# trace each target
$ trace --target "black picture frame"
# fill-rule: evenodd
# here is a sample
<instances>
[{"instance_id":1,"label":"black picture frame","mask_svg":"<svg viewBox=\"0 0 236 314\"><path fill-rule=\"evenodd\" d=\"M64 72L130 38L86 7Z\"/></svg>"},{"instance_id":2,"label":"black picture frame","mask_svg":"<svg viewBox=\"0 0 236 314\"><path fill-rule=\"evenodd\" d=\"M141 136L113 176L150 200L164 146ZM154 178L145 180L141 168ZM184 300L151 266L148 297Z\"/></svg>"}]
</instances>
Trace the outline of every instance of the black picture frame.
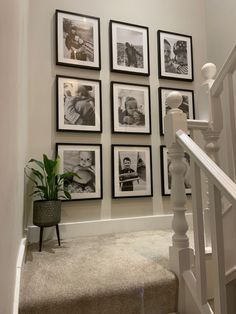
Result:
<instances>
[{"instance_id":1,"label":"black picture frame","mask_svg":"<svg viewBox=\"0 0 236 314\"><path fill-rule=\"evenodd\" d=\"M70 178L68 181L64 182L64 188L68 190L71 194L71 201L80 200L84 200L103 199L102 172L102 144L96 144L60 143L56 143L56 155L60 157L61 161L60 166L60 172L71 171L76 172L80 178L74 177Z\"/></svg>"},{"instance_id":2,"label":"black picture frame","mask_svg":"<svg viewBox=\"0 0 236 314\"><path fill-rule=\"evenodd\" d=\"M110 40L110 63L111 71L115 72L131 74L148 76L150 75L149 52L149 31L148 27L139 25L122 22L120 21L110 20L109 26Z\"/></svg>"},{"instance_id":3,"label":"black picture frame","mask_svg":"<svg viewBox=\"0 0 236 314\"><path fill-rule=\"evenodd\" d=\"M192 36L188 35L158 30L157 34L158 50L158 73L160 79L166 79L188 81L193 81L194 79L193 55L192 40Z\"/></svg>"},{"instance_id":4,"label":"black picture frame","mask_svg":"<svg viewBox=\"0 0 236 314\"><path fill-rule=\"evenodd\" d=\"M56 78L57 118L56 123L57 127L57 131L70 132L91 132L102 133L102 106L101 81L92 79L57 75Z\"/></svg>"},{"instance_id":5,"label":"black picture frame","mask_svg":"<svg viewBox=\"0 0 236 314\"><path fill-rule=\"evenodd\" d=\"M56 19L56 64L65 66L78 67L87 69L100 70L101 68L100 37L100 17L91 16L67 11L56 10Z\"/></svg>"},{"instance_id":6,"label":"black picture frame","mask_svg":"<svg viewBox=\"0 0 236 314\"><path fill-rule=\"evenodd\" d=\"M194 91L190 89L168 88L170 87L159 87L158 89L159 103L159 117L160 135L164 135L164 118L170 108L167 107L166 103L166 99L170 92L177 91L181 93L183 98L183 100L179 108L180 109L187 115L187 119L195 119L195 114L194 95Z\"/></svg>"},{"instance_id":7,"label":"black picture frame","mask_svg":"<svg viewBox=\"0 0 236 314\"><path fill-rule=\"evenodd\" d=\"M152 170L152 154L151 145L114 145L113 143L112 148L112 182L113 180L112 198L123 198L146 197L153 197ZM122 170L126 169L126 171Z\"/></svg>"},{"instance_id":8,"label":"black picture frame","mask_svg":"<svg viewBox=\"0 0 236 314\"><path fill-rule=\"evenodd\" d=\"M151 115L150 92L150 85L135 84L124 82L118 82L112 81L111 84L112 122L112 133L135 134L151 134Z\"/></svg>"},{"instance_id":9,"label":"black picture frame","mask_svg":"<svg viewBox=\"0 0 236 314\"><path fill-rule=\"evenodd\" d=\"M171 178L169 170L169 167L170 161L168 157L167 147L165 145L161 145L160 148L160 157L161 177L161 182L162 182L161 186L162 192L162 196L170 196L171 194ZM189 155L185 152L184 155L184 159L186 167L185 180L185 192L187 195L191 195L191 191L190 172L190 159Z\"/></svg>"}]
</instances>

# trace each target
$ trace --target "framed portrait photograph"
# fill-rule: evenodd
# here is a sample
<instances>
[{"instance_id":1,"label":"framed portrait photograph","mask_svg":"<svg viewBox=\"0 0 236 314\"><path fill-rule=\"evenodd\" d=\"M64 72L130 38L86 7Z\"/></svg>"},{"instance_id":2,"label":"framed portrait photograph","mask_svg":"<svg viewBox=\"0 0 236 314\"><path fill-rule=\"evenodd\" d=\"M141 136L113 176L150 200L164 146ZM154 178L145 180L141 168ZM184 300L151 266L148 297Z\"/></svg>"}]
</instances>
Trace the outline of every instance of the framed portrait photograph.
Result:
<instances>
[{"instance_id":1,"label":"framed portrait photograph","mask_svg":"<svg viewBox=\"0 0 236 314\"><path fill-rule=\"evenodd\" d=\"M161 169L162 189L162 194L163 196L167 196L171 194L171 174L169 169L170 165L170 158L168 157L168 153L167 149L165 145L161 145L160 148L160 155ZM191 178L190 169L190 158L189 156L185 151L183 160L185 165L184 181L186 194L191 194L191 185L190 176Z\"/></svg>"},{"instance_id":2,"label":"framed portrait photograph","mask_svg":"<svg viewBox=\"0 0 236 314\"><path fill-rule=\"evenodd\" d=\"M110 33L111 71L117 72L121 72L133 74L137 74L149 76L150 72L149 65L149 36L148 27L132 24L130 24L118 21L110 20Z\"/></svg>"},{"instance_id":3,"label":"framed portrait photograph","mask_svg":"<svg viewBox=\"0 0 236 314\"><path fill-rule=\"evenodd\" d=\"M166 99L170 92L177 91L181 93L183 99L181 105L178 107L187 115L187 119L195 119L194 95L194 94L193 90L180 89L176 88L159 87L158 89L159 97L159 110L160 124L159 122L160 128L160 135L164 135L164 118L167 113L171 108L166 104Z\"/></svg>"},{"instance_id":4,"label":"framed portrait photograph","mask_svg":"<svg viewBox=\"0 0 236 314\"><path fill-rule=\"evenodd\" d=\"M157 34L158 40L158 62L159 78L168 79L180 80L187 81L194 81L193 63L192 40L191 36L159 30Z\"/></svg>"},{"instance_id":5,"label":"framed portrait photograph","mask_svg":"<svg viewBox=\"0 0 236 314\"><path fill-rule=\"evenodd\" d=\"M100 70L101 66L100 45L100 19L96 17L79 14L71 12L56 10L56 64L61 65L78 67L92 69L96 70Z\"/></svg>"},{"instance_id":6,"label":"framed portrait photograph","mask_svg":"<svg viewBox=\"0 0 236 314\"><path fill-rule=\"evenodd\" d=\"M102 121L101 98L101 80L93 80L73 77L61 76L58 75L56 78L57 94L57 131L69 131L92 132L102 132Z\"/></svg>"},{"instance_id":7,"label":"framed portrait photograph","mask_svg":"<svg viewBox=\"0 0 236 314\"><path fill-rule=\"evenodd\" d=\"M112 113L112 121L113 133L151 134L151 122L150 89L150 85L142 85L126 83L115 82L111 82Z\"/></svg>"},{"instance_id":8,"label":"framed portrait photograph","mask_svg":"<svg viewBox=\"0 0 236 314\"><path fill-rule=\"evenodd\" d=\"M72 172L76 173L80 177L73 176L64 182L64 189L71 193L72 200L79 200L102 199L103 194L102 189L102 148L101 144L82 144L60 143L56 143L56 150L57 156L59 156L61 160L60 167L61 172Z\"/></svg>"},{"instance_id":9,"label":"framed portrait photograph","mask_svg":"<svg viewBox=\"0 0 236 314\"><path fill-rule=\"evenodd\" d=\"M112 145L112 163L113 167L112 171L113 175L112 179L113 181L113 198L136 197L149 197L153 195L152 176L152 167L151 146L137 145Z\"/></svg>"}]
</instances>

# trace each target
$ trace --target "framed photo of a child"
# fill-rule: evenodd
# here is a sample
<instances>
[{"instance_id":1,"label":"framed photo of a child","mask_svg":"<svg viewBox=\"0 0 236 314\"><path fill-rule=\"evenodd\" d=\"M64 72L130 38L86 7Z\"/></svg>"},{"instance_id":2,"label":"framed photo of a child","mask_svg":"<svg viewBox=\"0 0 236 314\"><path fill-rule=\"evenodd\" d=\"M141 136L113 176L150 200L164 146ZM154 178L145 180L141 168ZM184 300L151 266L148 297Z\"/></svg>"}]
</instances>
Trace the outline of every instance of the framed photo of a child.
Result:
<instances>
[{"instance_id":1,"label":"framed photo of a child","mask_svg":"<svg viewBox=\"0 0 236 314\"><path fill-rule=\"evenodd\" d=\"M146 134L151 134L151 122L150 115L151 117L150 96L150 85L142 85L126 83L115 82L111 82L112 111L112 123L113 133Z\"/></svg>"},{"instance_id":2,"label":"framed photo of a child","mask_svg":"<svg viewBox=\"0 0 236 314\"><path fill-rule=\"evenodd\" d=\"M168 107L166 103L166 99L170 92L177 91L181 93L182 97L182 102L178 109L180 109L187 115L187 119L195 119L194 95L194 94L193 90L182 89L174 88L163 87L159 87L158 89L159 95L159 109L160 115L159 113L160 120L160 124L159 122L160 128L160 135L164 135L164 118L167 113L170 109L170 107Z\"/></svg>"},{"instance_id":3,"label":"framed photo of a child","mask_svg":"<svg viewBox=\"0 0 236 314\"><path fill-rule=\"evenodd\" d=\"M93 80L73 77L61 76L57 76L57 123L57 131L69 131L92 132L102 132L101 95L101 80Z\"/></svg>"},{"instance_id":4,"label":"framed photo of a child","mask_svg":"<svg viewBox=\"0 0 236 314\"><path fill-rule=\"evenodd\" d=\"M146 146L142 145L112 145L112 161L113 169L112 167L113 181L113 191L112 198L137 197L150 197L153 195L152 176L152 165L151 146L149 145Z\"/></svg>"},{"instance_id":5,"label":"framed photo of a child","mask_svg":"<svg viewBox=\"0 0 236 314\"><path fill-rule=\"evenodd\" d=\"M193 60L192 41L192 37L188 35L181 34L163 31L159 30L157 34L158 40L158 62L159 78L166 79L170 79L188 81L194 81Z\"/></svg>"},{"instance_id":6,"label":"framed photo of a child","mask_svg":"<svg viewBox=\"0 0 236 314\"><path fill-rule=\"evenodd\" d=\"M110 60L111 64L111 71L116 72L127 73L132 74L136 74L148 76L150 75L149 62L149 34L148 27L111 20L110 21L110 52L111 56Z\"/></svg>"},{"instance_id":7,"label":"framed photo of a child","mask_svg":"<svg viewBox=\"0 0 236 314\"><path fill-rule=\"evenodd\" d=\"M165 196L171 195L171 182L170 163L171 165L170 159L168 155L168 151L166 146L161 144L160 149L160 155L161 169L162 189L162 195ZM191 175L190 170L190 156L186 152L184 153L183 162L185 167L184 172L184 177L185 193L189 195L191 194L191 183L190 179Z\"/></svg>"},{"instance_id":8,"label":"framed photo of a child","mask_svg":"<svg viewBox=\"0 0 236 314\"><path fill-rule=\"evenodd\" d=\"M64 189L71 193L72 200L81 200L98 199L102 199L103 194L102 187L102 148L101 144L82 144L60 143L56 143L56 152L59 157L60 155L61 162L60 167L60 171L63 172L71 171L77 173L79 177L74 176L64 181Z\"/></svg>"},{"instance_id":9,"label":"framed photo of a child","mask_svg":"<svg viewBox=\"0 0 236 314\"><path fill-rule=\"evenodd\" d=\"M56 64L61 65L78 67L96 70L101 70L100 42L100 19L96 17L79 14L71 12L56 10Z\"/></svg>"}]
</instances>

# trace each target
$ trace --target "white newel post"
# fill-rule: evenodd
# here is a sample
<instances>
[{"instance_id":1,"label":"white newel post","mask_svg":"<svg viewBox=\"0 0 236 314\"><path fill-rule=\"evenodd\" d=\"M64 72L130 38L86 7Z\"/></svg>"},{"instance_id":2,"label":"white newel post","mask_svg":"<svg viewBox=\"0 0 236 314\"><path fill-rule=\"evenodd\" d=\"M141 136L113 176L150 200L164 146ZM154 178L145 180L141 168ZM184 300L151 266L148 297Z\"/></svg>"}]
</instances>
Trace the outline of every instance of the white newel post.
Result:
<instances>
[{"instance_id":1,"label":"white newel post","mask_svg":"<svg viewBox=\"0 0 236 314\"><path fill-rule=\"evenodd\" d=\"M218 143L220 137L220 133L222 129L223 119L222 121L221 105L218 99L211 99L210 89L213 84L215 80L214 79L217 71L216 66L212 63L207 63L202 67L201 72L203 78L203 82L200 88L199 93L199 101L201 102L200 106L201 106L198 119L203 118L209 121L209 128L202 131L205 143L204 148L207 155L214 161L218 164L219 160L218 155L219 149L220 147ZM211 232L210 215L209 192L208 180L205 176L205 181L206 185L205 192L204 221L205 239L205 247L211 247Z\"/></svg>"},{"instance_id":2,"label":"white newel post","mask_svg":"<svg viewBox=\"0 0 236 314\"><path fill-rule=\"evenodd\" d=\"M185 165L183 161L184 153L183 149L176 141L176 132L180 129L187 133L187 116L178 108L182 101L182 95L178 92L171 92L166 100L167 105L171 107L164 119L165 137L165 143L168 149L168 153L171 160L170 170L171 174L171 204L174 214L172 225L174 233L172 239L172 245L169 250L170 258L170 269L178 276L179 282L179 292L178 309L180 313L185 313L184 308L185 287L182 276L183 272L190 269L193 258L193 250L189 248L189 239L187 235L188 226L185 215L186 210L185 206L186 200L185 188L184 181Z\"/></svg>"}]
</instances>

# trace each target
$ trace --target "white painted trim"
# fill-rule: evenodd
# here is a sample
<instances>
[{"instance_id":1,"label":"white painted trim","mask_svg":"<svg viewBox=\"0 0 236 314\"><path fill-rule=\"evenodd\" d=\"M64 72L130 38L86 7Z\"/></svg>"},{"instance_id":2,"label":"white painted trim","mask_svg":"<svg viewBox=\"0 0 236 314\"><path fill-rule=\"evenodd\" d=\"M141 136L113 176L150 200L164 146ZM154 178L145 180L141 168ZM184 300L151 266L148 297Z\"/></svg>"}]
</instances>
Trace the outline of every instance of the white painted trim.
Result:
<instances>
[{"instance_id":1,"label":"white painted trim","mask_svg":"<svg viewBox=\"0 0 236 314\"><path fill-rule=\"evenodd\" d=\"M176 132L177 141L184 149L207 176L210 184L212 182L221 192L232 204L236 204L236 185L224 172L224 171L219 168L206 154L194 141L192 141L186 133L181 130Z\"/></svg>"},{"instance_id":2,"label":"white painted trim","mask_svg":"<svg viewBox=\"0 0 236 314\"><path fill-rule=\"evenodd\" d=\"M226 284L232 282L230 281L236 280L236 266L235 266L231 268L226 272L225 276L226 274Z\"/></svg>"},{"instance_id":3,"label":"white painted trim","mask_svg":"<svg viewBox=\"0 0 236 314\"><path fill-rule=\"evenodd\" d=\"M229 204L228 207L224 208L222 212L223 217L224 216L229 213L229 212L233 210L232 204Z\"/></svg>"},{"instance_id":4,"label":"white painted trim","mask_svg":"<svg viewBox=\"0 0 236 314\"><path fill-rule=\"evenodd\" d=\"M188 270L183 272L183 277L185 282L194 301L198 308L200 314L214 314L214 313L208 303L202 304L200 302L199 297L197 291L197 284L196 279L192 271Z\"/></svg>"},{"instance_id":5,"label":"white painted trim","mask_svg":"<svg viewBox=\"0 0 236 314\"><path fill-rule=\"evenodd\" d=\"M22 238L20 242L18 253L17 261L16 266L16 271L15 284L14 297L13 310L13 314L18 314L19 308L19 299L20 287L21 271L24 259L26 248L26 238Z\"/></svg>"},{"instance_id":6,"label":"white painted trim","mask_svg":"<svg viewBox=\"0 0 236 314\"><path fill-rule=\"evenodd\" d=\"M134 217L114 219L98 220L94 221L89 221L66 223L60 223L60 234L62 239L71 238L81 236L100 235L102 234L117 233L150 230L154 229L159 230L172 230L171 223L172 225L173 214L169 214L167 215L158 215L148 216ZM39 228L32 225L28 227L28 238L29 242L39 242ZM55 228L46 228L45 233L43 237L45 239L50 239L55 238L56 240ZM190 229L192 229L192 215L193 214L189 213L185 215Z\"/></svg>"}]
</instances>

